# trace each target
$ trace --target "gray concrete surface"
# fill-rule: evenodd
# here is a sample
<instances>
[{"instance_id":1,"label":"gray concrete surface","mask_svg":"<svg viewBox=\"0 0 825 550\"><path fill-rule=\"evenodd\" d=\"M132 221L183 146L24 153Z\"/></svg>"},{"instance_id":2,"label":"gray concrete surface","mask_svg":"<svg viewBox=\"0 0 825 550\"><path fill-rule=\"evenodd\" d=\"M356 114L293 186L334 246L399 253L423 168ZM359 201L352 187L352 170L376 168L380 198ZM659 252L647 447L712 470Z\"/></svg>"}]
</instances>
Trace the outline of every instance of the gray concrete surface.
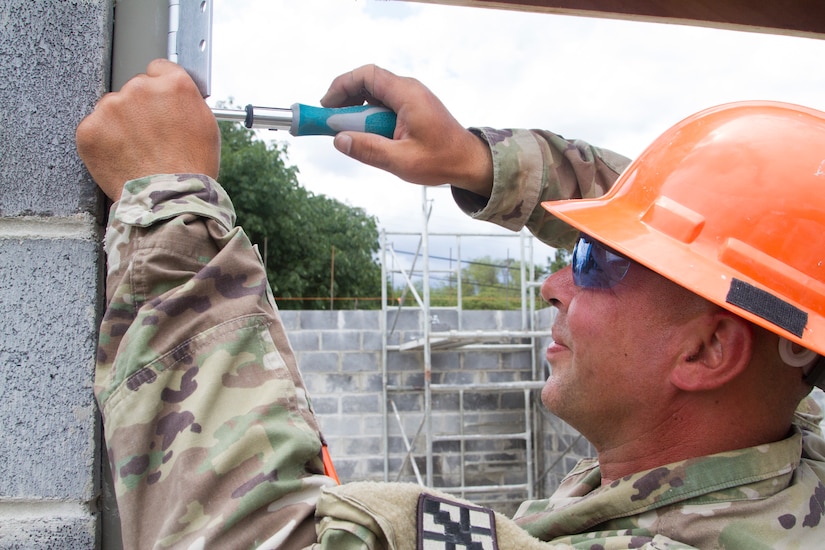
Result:
<instances>
[{"instance_id":1,"label":"gray concrete surface","mask_svg":"<svg viewBox=\"0 0 825 550\"><path fill-rule=\"evenodd\" d=\"M98 202L95 188L75 152L74 133L77 124L91 109L98 97L107 90L111 26L111 0L56 1L42 0L4 0L0 6L0 139L0 216L36 215L63 216L96 211Z\"/></svg>"},{"instance_id":2,"label":"gray concrete surface","mask_svg":"<svg viewBox=\"0 0 825 550\"><path fill-rule=\"evenodd\" d=\"M75 151L74 128L108 87L112 0L5 0L0 3L0 234L0 471L0 548L95 548L101 541L97 500L100 487L98 418L91 390L101 286L99 232L103 204Z\"/></svg>"}]
</instances>

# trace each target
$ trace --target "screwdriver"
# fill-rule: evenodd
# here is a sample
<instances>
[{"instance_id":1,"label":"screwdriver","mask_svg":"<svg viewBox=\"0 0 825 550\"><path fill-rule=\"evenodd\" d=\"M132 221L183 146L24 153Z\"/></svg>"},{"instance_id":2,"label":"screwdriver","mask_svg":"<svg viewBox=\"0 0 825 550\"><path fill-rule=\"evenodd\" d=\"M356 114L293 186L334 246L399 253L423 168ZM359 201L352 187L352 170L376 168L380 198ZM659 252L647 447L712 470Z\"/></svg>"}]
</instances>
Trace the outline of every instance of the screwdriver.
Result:
<instances>
[{"instance_id":1,"label":"screwdriver","mask_svg":"<svg viewBox=\"0 0 825 550\"><path fill-rule=\"evenodd\" d=\"M247 128L256 129L287 130L292 136L324 135L333 136L342 131L356 131L372 133L392 138L396 123L396 114L389 109L370 105L363 105L339 108L320 108L297 103L287 109L263 107L247 105L245 110L212 108L212 112L218 121L242 122Z\"/></svg>"}]
</instances>

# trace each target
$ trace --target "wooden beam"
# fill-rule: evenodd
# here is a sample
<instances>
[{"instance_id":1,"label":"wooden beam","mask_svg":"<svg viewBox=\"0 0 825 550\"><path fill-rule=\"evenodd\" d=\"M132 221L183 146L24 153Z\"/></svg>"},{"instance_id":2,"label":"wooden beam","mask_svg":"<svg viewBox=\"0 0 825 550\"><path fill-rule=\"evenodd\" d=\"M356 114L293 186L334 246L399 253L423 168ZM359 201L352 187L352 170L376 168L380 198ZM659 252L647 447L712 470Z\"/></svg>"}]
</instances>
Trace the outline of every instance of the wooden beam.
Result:
<instances>
[{"instance_id":1,"label":"wooden beam","mask_svg":"<svg viewBox=\"0 0 825 550\"><path fill-rule=\"evenodd\" d=\"M791 0L769 1L739 0L407 0L417 2L463 6L495 8L571 15L681 24L726 29L798 36L823 39L825 35L825 2L821 0Z\"/></svg>"}]
</instances>

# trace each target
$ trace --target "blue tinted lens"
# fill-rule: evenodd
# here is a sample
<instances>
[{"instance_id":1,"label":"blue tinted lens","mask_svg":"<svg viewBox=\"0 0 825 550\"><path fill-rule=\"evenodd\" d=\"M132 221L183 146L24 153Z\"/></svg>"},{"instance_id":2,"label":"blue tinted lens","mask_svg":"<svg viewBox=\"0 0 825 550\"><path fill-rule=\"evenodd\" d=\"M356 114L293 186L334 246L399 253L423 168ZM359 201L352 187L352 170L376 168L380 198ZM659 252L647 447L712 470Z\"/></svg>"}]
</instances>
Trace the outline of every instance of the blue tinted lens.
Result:
<instances>
[{"instance_id":1,"label":"blue tinted lens","mask_svg":"<svg viewBox=\"0 0 825 550\"><path fill-rule=\"evenodd\" d=\"M588 288L611 288L624 278L632 261L605 247L597 241L592 240L589 236L582 234L577 242L572 255L572 267L574 283L579 287Z\"/></svg>"}]
</instances>

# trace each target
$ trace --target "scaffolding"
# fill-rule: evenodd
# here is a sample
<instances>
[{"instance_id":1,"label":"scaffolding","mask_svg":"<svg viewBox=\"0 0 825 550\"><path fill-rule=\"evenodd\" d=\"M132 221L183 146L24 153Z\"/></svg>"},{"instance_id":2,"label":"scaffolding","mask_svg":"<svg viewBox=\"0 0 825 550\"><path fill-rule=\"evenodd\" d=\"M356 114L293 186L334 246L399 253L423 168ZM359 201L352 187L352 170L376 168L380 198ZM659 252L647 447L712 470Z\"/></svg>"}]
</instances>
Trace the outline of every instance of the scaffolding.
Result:
<instances>
[{"instance_id":1,"label":"scaffolding","mask_svg":"<svg viewBox=\"0 0 825 550\"><path fill-rule=\"evenodd\" d=\"M537 394L544 384L543 363L539 340L551 336L548 330L537 330L535 326L538 286L535 277L533 237L525 232L507 235L429 233L428 226L430 210L425 187L422 191L422 229L420 233L381 233L382 298L382 347L384 480L393 482L401 478L401 470L410 465L417 483L462 496L479 493L517 495L520 500L533 498L541 481L542 449L536 444L542 421ZM462 328L463 307L461 246L466 239L479 237L493 239L518 239L520 327L506 330L466 330ZM493 353L530 352L530 380L475 383L433 383L433 354L446 351L461 353L480 350ZM467 447L473 441L518 440L524 447L525 463L521 480L491 485L468 483L465 468ZM520 427L503 433L465 433L465 397L469 392L488 394L513 392L522 394L523 409ZM434 444L449 442L457 446L458 482L440 486L434 478L433 455ZM391 355L419 352L423 371L420 384L398 384L391 381L388 367ZM433 401L438 395L458 396L458 429L452 433L438 433L433 424ZM392 344L392 338L402 308L417 308L421 320L419 337ZM447 273L456 286L455 306L431 308L431 292L434 275ZM455 239L456 256L447 269L433 269L430 263L430 241L432 237ZM423 396L421 410L405 413L416 415L418 423L414 433L408 433L396 403L399 394L413 392ZM390 430L396 426L406 453L394 480L391 475ZM401 262L392 240L398 237L418 238L418 247L411 262ZM390 304L386 282L396 273L404 279L404 291L395 304ZM445 330L433 313L455 310L457 327ZM415 445L423 439L423 448ZM420 276L420 284L413 282Z\"/></svg>"}]
</instances>

